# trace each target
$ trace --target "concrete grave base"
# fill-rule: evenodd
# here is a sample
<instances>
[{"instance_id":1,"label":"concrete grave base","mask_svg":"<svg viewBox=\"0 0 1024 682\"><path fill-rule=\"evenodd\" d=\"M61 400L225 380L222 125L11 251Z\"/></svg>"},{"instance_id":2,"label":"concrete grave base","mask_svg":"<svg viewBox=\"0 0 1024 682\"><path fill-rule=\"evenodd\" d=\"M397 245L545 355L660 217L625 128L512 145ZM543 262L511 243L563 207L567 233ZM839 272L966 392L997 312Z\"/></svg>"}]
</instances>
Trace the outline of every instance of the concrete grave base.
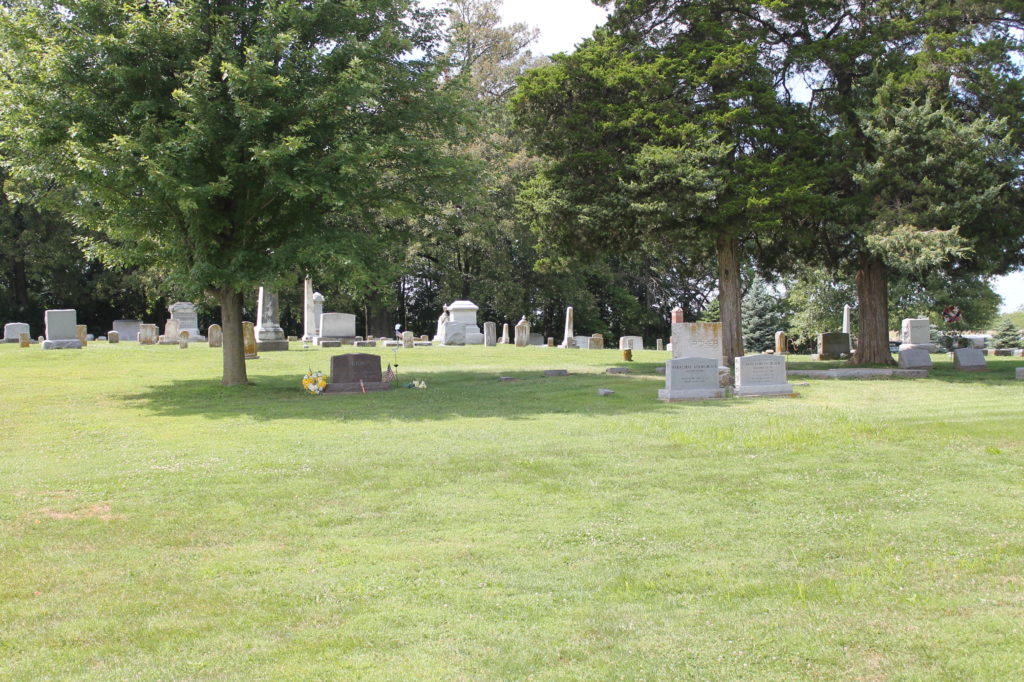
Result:
<instances>
[{"instance_id":1,"label":"concrete grave base","mask_svg":"<svg viewBox=\"0 0 1024 682\"><path fill-rule=\"evenodd\" d=\"M41 346L43 350L70 349L79 349L83 348L81 341L77 339L62 339L58 340L47 340L43 341Z\"/></svg>"},{"instance_id":2,"label":"concrete grave base","mask_svg":"<svg viewBox=\"0 0 1024 682\"><path fill-rule=\"evenodd\" d=\"M681 402L712 399L721 399L725 398L725 389L691 390L672 390L662 389L658 391L658 399L665 402Z\"/></svg>"},{"instance_id":3,"label":"concrete grave base","mask_svg":"<svg viewBox=\"0 0 1024 682\"><path fill-rule=\"evenodd\" d=\"M266 341L257 341L257 351L285 351L289 350L289 344L287 340L270 340Z\"/></svg>"},{"instance_id":4,"label":"concrete grave base","mask_svg":"<svg viewBox=\"0 0 1024 682\"><path fill-rule=\"evenodd\" d=\"M796 395L793 391L792 385L787 383L778 385L760 385L745 389L739 386L733 390L733 394L738 397L791 397Z\"/></svg>"}]
</instances>

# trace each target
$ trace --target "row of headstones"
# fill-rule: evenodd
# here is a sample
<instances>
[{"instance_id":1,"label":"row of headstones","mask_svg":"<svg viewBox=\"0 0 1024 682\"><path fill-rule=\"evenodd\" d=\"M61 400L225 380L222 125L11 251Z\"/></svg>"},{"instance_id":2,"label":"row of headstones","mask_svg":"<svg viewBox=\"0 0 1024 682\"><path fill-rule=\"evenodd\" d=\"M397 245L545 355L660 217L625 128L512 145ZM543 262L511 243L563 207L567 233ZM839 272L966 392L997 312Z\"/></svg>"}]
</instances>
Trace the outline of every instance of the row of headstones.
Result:
<instances>
[{"instance_id":1,"label":"row of headstones","mask_svg":"<svg viewBox=\"0 0 1024 682\"><path fill-rule=\"evenodd\" d=\"M688 357L673 358L667 361L665 369L666 386L657 393L660 400L668 402L726 398L728 392L740 397L764 397L793 395L793 386L787 381L785 356L773 354L743 356L735 358L736 373L733 387L728 368L720 365L718 358Z\"/></svg>"}]
</instances>

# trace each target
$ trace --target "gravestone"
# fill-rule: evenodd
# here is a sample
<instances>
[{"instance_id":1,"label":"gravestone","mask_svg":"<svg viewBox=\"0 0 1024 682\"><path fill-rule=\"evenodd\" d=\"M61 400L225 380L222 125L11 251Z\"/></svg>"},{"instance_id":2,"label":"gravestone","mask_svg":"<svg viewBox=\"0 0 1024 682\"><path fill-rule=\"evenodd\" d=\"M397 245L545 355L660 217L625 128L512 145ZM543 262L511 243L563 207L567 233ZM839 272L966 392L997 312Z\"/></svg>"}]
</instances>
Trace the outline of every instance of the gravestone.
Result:
<instances>
[{"instance_id":1,"label":"gravestone","mask_svg":"<svg viewBox=\"0 0 1024 682\"><path fill-rule=\"evenodd\" d=\"M253 323L248 321L242 321L242 328L243 350L245 359L258 359L259 357L257 353L258 347Z\"/></svg>"},{"instance_id":2,"label":"gravestone","mask_svg":"<svg viewBox=\"0 0 1024 682\"><path fill-rule=\"evenodd\" d=\"M188 331L190 340L199 341L205 340L198 327L198 317L193 303L187 302L176 302L168 308L171 317L178 321L179 332L184 331Z\"/></svg>"},{"instance_id":3,"label":"gravestone","mask_svg":"<svg viewBox=\"0 0 1024 682\"><path fill-rule=\"evenodd\" d=\"M223 344L223 332L221 326L218 324L211 324L208 329L207 338L209 347L214 348L220 348Z\"/></svg>"},{"instance_id":4,"label":"gravestone","mask_svg":"<svg viewBox=\"0 0 1024 682\"><path fill-rule=\"evenodd\" d=\"M588 338L588 343L586 348L592 350L604 350L604 339L603 335L599 334L595 334Z\"/></svg>"},{"instance_id":5,"label":"gravestone","mask_svg":"<svg viewBox=\"0 0 1024 682\"><path fill-rule=\"evenodd\" d=\"M530 333L529 338L529 345L536 346L541 346L545 345L545 340L542 334L538 333Z\"/></svg>"},{"instance_id":6,"label":"gravestone","mask_svg":"<svg viewBox=\"0 0 1024 682\"><path fill-rule=\"evenodd\" d=\"M723 355L722 332L722 324L715 322L672 322L672 358L695 357L710 358L720 365L728 364Z\"/></svg>"},{"instance_id":7,"label":"gravestone","mask_svg":"<svg viewBox=\"0 0 1024 682\"><path fill-rule=\"evenodd\" d=\"M687 357L683 358L672 358L665 363L665 373L666 381L665 388L658 391L658 399L667 402L724 398L724 389L720 386L718 361L712 358L696 357Z\"/></svg>"},{"instance_id":8,"label":"gravestone","mask_svg":"<svg viewBox=\"0 0 1024 682\"><path fill-rule=\"evenodd\" d=\"M20 334L30 334L30 325L26 323L13 322L5 324L3 342L8 343L20 343Z\"/></svg>"},{"instance_id":9,"label":"gravestone","mask_svg":"<svg viewBox=\"0 0 1024 682\"><path fill-rule=\"evenodd\" d=\"M314 308L313 297L314 291L311 277L307 276L304 278L303 301L303 333L302 340L305 342L311 342L317 334L316 326L317 324Z\"/></svg>"},{"instance_id":10,"label":"gravestone","mask_svg":"<svg viewBox=\"0 0 1024 682\"><path fill-rule=\"evenodd\" d=\"M353 341L353 346L358 347L375 347L377 342L374 340L370 340L365 340Z\"/></svg>"},{"instance_id":11,"label":"gravestone","mask_svg":"<svg viewBox=\"0 0 1024 682\"><path fill-rule=\"evenodd\" d=\"M319 326L320 334L313 339L315 344L324 347L340 346L344 342L352 342L356 336L356 315L346 313L321 313Z\"/></svg>"},{"instance_id":12,"label":"gravestone","mask_svg":"<svg viewBox=\"0 0 1024 682\"><path fill-rule=\"evenodd\" d=\"M498 342L500 344L507 344L511 343L509 333L509 327L508 323L503 323L502 335Z\"/></svg>"},{"instance_id":13,"label":"gravestone","mask_svg":"<svg viewBox=\"0 0 1024 682\"><path fill-rule=\"evenodd\" d=\"M403 348L409 349L414 348L415 341L415 337L413 332L409 331L402 331L402 344Z\"/></svg>"},{"instance_id":14,"label":"gravestone","mask_svg":"<svg viewBox=\"0 0 1024 682\"><path fill-rule=\"evenodd\" d=\"M619 338L619 350L624 350L628 349L634 351L642 351L644 345L642 336L624 336Z\"/></svg>"},{"instance_id":15,"label":"gravestone","mask_svg":"<svg viewBox=\"0 0 1024 682\"><path fill-rule=\"evenodd\" d=\"M159 343L164 345L177 344L180 332L179 322L175 319L171 318L165 323L164 334L159 339Z\"/></svg>"},{"instance_id":16,"label":"gravestone","mask_svg":"<svg viewBox=\"0 0 1024 682\"><path fill-rule=\"evenodd\" d=\"M789 395L793 393L793 386L787 382L785 357L778 355L751 355L736 358L736 385L734 393L738 396L764 396Z\"/></svg>"},{"instance_id":17,"label":"gravestone","mask_svg":"<svg viewBox=\"0 0 1024 682\"><path fill-rule=\"evenodd\" d=\"M469 300L457 300L446 306L450 319L450 323L457 325L462 325L462 341L445 345L484 345L484 336L480 328L477 324L477 312L480 308ZM458 331L453 329L453 334L458 335Z\"/></svg>"},{"instance_id":18,"label":"gravestone","mask_svg":"<svg viewBox=\"0 0 1024 682\"><path fill-rule=\"evenodd\" d=\"M624 375L629 373L629 369L626 367L613 367L606 369L606 374L613 374Z\"/></svg>"},{"instance_id":19,"label":"gravestone","mask_svg":"<svg viewBox=\"0 0 1024 682\"><path fill-rule=\"evenodd\" d=\"M546 342L548 347L553 348L556 346L554 337L548 337Z\"/></svg>"},{"instance_id":20,"label":"gravestone","mask_svg":"<svg viewBox=\"0 0 1024 682\"><path fill-rule=\"evenodd\" d=\"M391 383L382 381L381 359L378 355L359 353L351 353L331 357L331 369L329 382L323 393L328 394L339 394L343 393L356 394L372 391L388 390Z\"/></svg>"},{"instance_id":21,"label":"gravestone","mask_svg":"<svg viewBox=\"0 0 1024 682\"><path fill-rule=\"evenodd\" d=\"M581 335L577 335L573 337L572 336L573 348L581 349L585 349L589 347L590 336Z\"/></svg>"},{"instance_id":22,"label":"gravestone","mask_svg":"<svg viewBox=\"0 0 1024 682\"><path fill-rule=\"evenodd\" d=\"M87 346L88 338L87 328L86 325L76 325L76 337L80 342L83 348Z\"/></svg>"},{"instance_id":23,"label":"gravestone","mask_svg":"<svg viewBox=\"0 0 1024 682\"><path fill-rule=\"evenodd\" d=\"M775 335L775 353L783 355L788 353L788 339L786 333L783 331L777 331Z\"/></svg>"},{"instance_id":24,"label":"gravestone","mask_svg":"<svg viewBox=\"0 0 1024 682\"><path fill-rule=\"evenodd\" d=\"M982 350L975 348L962 348L953 351L954 368L963 371L982 371L987 369L986 359Z\"/></svg>"},{"instance_id":25,"label":"gravestone","mask_svg":"<svg viewBox=\"0 0 1024 682\"><path fill-rule=\"evenodd\" d=\"M42 344L43 350L58 349L82 349L82 344L76 333L77 323L77 312L73 309L55 309L45 311L44 317L45 327L45 340Z\"/></svg>"},{"instance_id":26,"label":"gravestone","mask_svg":"<svg viewBox=\"0 0 1024 682\"><path fill-rule=\"evenodd\" d=\"M179 335L179 348L184 349L188 348L188 345L190 336L188 331L182 330Z\"/></svg>"},{"instance_id":27,"label":"gravestone","mask_svg":"<svg viewBox=\"0 0 1024 682\"><path fill-rule=\"evenodd\" d=\"M1015 379L1019 381L1024 381L1024 367L1020 368L1016 368L1015 373Z\"/></svg>"},{"instance_id":28,"label":"gravestone","mask_svg":"<svg viewBox=\"0 0 1024 682\"><path fill-rule=\"evenodd\" d=\"M656 340L656 350L659 351L664 351L664 343L663 339L659 338L657 339Z\"/></svg>"},{"instance_id":29,"label":"gravestone","mask_svg":"<svg viewBox=\"0 0 1024 682\"><path fill-rule=\"evenodd\" d=\"M19 336L19 343L21 348L26 348L30 347L31 343L31 336L27 333L21 333Z\"/></svg>"},{"instance_id":30,"label":"gravestone","mask_svg":"<svg viewBox=\"0 0 1024 682\"><path fill-rule=\"evenodd\" d=\"M849 354L850 350L850 340L849 335L841 332L822 333L818 337L818 350L817 354L812 355L812 359L821 361L828 360L838 360Z\"/></svg>"},{"instance_id":31,"label":"gravestone","mask_svg":"<svg viewBox=\"0 0 1024 682\"><path fill-rule=\"evenodd\" d=\"M440 325L439 332L434 338L434 342L449 346L461 346L466 345L466 340L467 336L465 324L454 322L450 320Z\"/></svg>"},{"instance_id":32,"label":"gravestone","mask_svg":"<svg viewBox=\"0 0 1024 682\"><path fill-rule=\"evenodd\" d=\"M143 323L139 320L114 320L112 324L112 329L118 332L119 336L122 341L127 341L138 342L139 338L140 328Z\"/></svg>"},{"instance_id":33,"label":"gravestone","mask_svg":"<svg viewBox=\"0 0 1024 682\"><path fill-rule=\"evenodd\" d=\"M156 324L140 324L137 340L140 345L154 345L158 343L158 329Z\"/></svg>"},{"instance_id":34,"label":"gravestone","mask_svg":"<svg viewBox=\"0 0 1024 682\"><path fill-rule=\"evenodd\" d=\"M257 338L257 351L286 351L290 348L283 329L279 323L279 304L278 295L264 287L259 287L257 314L257 321L253 331Z\"/></svg>"},{"instance_id":35,"label":"gravestone","mask_svg":"<svg viewBox=\"0 0 1024 682\"><path fill-rule=\"evenodd\" d=\"M515 347L525 347L529 345L530 329L530 325L525 316L515 325Z\"/></svg>"},{"instance_id":36,"label":"gravestone","mask_svg":"<svg viewBox=\"0 0 1024 682\"><path fill-rule=\"evenodd\" d=\"M321 292L314 292L313 297L313 319L316 326L315 331L315 336L319 336L321 334L320 329L321 317L323 313L323 309L325 298Z\"/></svg>"},{"instance_id":37,"label":"gravestone","mask_svg":"<svg viewBox=\"0 0 1024 682\"><path fill-rule=\"evenodd\" d=\"M120 340L120 336L118 332L113 330L108 332L107 339L108 344L117 344Z\"/></svg>"},{"instance_id":38,"label":"gravestone","mask_svg":"<svg viewBox=\"0 0 1024 682\"><path fill-rule=\"evenodd\" d=\"M489 322L484 323L483 329L484 339L484 345L488 347L492 347L497 345L497 327L495 322Z\"/></svg>"},{"instance_id":39,"label":"gravestone","mask_svg":"<svg viewBox=\"0 0 1024 682\"><path fill-rule=\"evenodd\" d=\"M931 343L930 332L930 320L927 318L907 318L902 320L900 350L922 349L929 353L935 352L935 345Z\"/></svg>"},{"instance_id":40,"label":"gravestone","mask_svg":"<svg viewBox=\"0 0 1024 682\"><path fill-rule=\"evenodd\" d=\"M911 348L909 349L900 349L898 356L898 365L899 369L931 369L933 365L928 351L921 348Z\"/></svg>"},{"instance_id":41,"label":"gravestone","mask_svg":"<svg viewBox=\"0 0 1024 682\"><path fill-rule=\"evenodd\" d=\"M575 338L574 331L574 313L573 309L570 305L566 310L565 322L563 339L559 346L561 348L577 348L579 347Z\"/></svg>"},{"instance_id":42,"label":"gravestone","mask_svg":"<svg viewBox=\"0 0 1024 682\"><path fill-rule=\"evenodd\" d=\"M851 307L849 304L845 304L843 312L843 318L842 333L848 334L848 335L852 333L851 326Z\"/></svg>"}]
</instances>

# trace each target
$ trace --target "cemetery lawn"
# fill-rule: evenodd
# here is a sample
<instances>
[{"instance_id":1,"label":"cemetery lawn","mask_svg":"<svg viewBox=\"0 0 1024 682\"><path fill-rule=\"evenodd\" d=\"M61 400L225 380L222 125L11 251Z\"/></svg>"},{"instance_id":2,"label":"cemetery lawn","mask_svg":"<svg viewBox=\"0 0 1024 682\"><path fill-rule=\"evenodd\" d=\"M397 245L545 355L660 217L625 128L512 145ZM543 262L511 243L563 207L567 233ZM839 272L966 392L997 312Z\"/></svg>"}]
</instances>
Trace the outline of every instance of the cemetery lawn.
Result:
<instances>
[{"instance_id":1,"label":"cemetery lawn","mask_svg":"<svg viewBox=\"0 0 1024 682\"><path fill-rule=\"evenodd\" d=\"M0 678L5 679L694 679L1013 679L1024 667L1024 384L1012 378L1023 359L989 357L988 373L955 373L944 355L928 380L794 380L799 397L668 404L655 400L665 353L639 351L628 376L605 375L604 368L622 364L620 352L527 348L422 348L398 351L399 384L420 378L428 387L356 396L311 397L298 388L306 368L327 370L333 349L268 353L248 363L252 387L221 388L219 349L92 344L80 351L0 348ZM569 369L569 377L543 378L542 369ZM839 366L790 358L791 367Z\"/></svg>"}]
</instances>

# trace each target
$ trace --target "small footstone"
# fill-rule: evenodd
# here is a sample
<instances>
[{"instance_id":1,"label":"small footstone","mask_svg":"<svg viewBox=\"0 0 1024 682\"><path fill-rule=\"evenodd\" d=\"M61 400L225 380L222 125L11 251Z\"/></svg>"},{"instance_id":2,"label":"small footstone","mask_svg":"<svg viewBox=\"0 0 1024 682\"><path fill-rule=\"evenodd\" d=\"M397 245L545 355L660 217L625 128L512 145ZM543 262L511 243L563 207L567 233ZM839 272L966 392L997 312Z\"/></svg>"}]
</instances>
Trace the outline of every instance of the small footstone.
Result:
<instances>
[{"instance_id":1,"label":"small footstone","mask_svg":"<svg viewBox=\"0 0 1024 682\"><path fill-rule=\"evenodd\" d=\"M504 382L513 382L518 380L518 379L514 377L510 377L502 376L504 377L499 377L499 381Z\"/></svg>"},{"instance_id":2,"label":"small footstone","mask_svg":"<svg viewBox=\"0 0 1024 682\"><path fill-rule=\"evenodd\" d=\"M606 370L606 373L611 374L629 374L629 369L625 367L611 367Z\"/></svg>"},{"instance_id":3,"label":"small footstone","mask_svg":"<svg viewBox=\"0 0 1024 682\"><path fill-rule=\"evenodd\" d=\"M597 395L600 396L604 397L605 396L609 396L614 394L614 390L604 389L597 389Z\"/></svg>"},{"instance_id":4,"label":"small footstone","mask_svg":"<svg viewBox=\"0 0 1024 682\"><path fill-rule=\"evenodd\" d=\"M548 377L561 376L568 376L568 370L544 370L544 376Z\"/></svg>"}]
</instances>

